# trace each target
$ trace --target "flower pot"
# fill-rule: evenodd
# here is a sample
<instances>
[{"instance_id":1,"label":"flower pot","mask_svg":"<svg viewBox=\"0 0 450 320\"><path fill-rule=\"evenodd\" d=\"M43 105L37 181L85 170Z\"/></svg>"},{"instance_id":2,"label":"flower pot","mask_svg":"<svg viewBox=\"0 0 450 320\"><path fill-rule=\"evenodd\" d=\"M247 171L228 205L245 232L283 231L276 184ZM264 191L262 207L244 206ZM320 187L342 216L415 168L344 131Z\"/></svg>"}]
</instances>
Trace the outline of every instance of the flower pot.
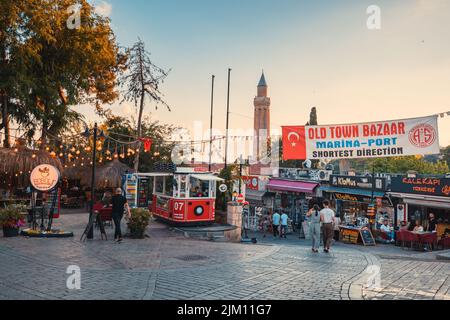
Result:
<instances>
[{"instance_id":1,"label":"flower pot","mask_svg":"<svg viewBox=\"0 0 450 320\"><path fill-rule=\"evenodd\" d=\"M17 237L19 234L19 228L3 227L3 233L4 237Z\"/></svg>"}]
</instances>

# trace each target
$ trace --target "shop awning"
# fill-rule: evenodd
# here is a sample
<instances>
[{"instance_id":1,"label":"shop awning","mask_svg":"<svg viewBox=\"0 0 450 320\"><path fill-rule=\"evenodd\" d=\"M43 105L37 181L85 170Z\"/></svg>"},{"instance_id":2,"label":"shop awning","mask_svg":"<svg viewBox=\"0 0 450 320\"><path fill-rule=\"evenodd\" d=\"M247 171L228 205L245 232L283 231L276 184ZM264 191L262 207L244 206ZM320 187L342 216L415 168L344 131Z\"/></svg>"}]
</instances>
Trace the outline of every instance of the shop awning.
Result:
<instances>
[{"instance_id":1,"label":"shop awning","mask_svg":"<svg viewBox=\"0 0 450 320\"><path fill-rule=\"evenodd\" d=\"M192 174L191 177L192 177L199 180L204 181L224 181L224 179L223 179L211 174Z\"/></svg>"},{"instance_id":2,"label":"shop awning","mask_svg":"<svg viewBox=\"0 0 450 320\"><path fill-rule=\"evenodd\" d=\"M441 197L421 195L401 193L394 193L389 193L391 197L399 198L403 199L404 203L411 205L428 207L433 208L445 209L450 210L450 197Z\"/></svg>"},{"instance_id":3,"label":"shop awning","mask_svg":"<svg viewBox=\"0 0 450 320\"><path fill-rule=\"evenodd\" d=\"M313 194L315 190L318 186L320 184L316 183L300 181L291 181L285 180L271 179L268 185L267 186L268 189L272 191L284 191L289 192L304 193Z\"/></svg>"},{"instance_id":4,"label":"shop awning","mask_svg":"<svg viewBox=\"0 0 450 320\"><path fill-rule=\"evenodd\" d=\"M370 197L372 196L372 192L371 190L361 189L343 188L331 186L321 186L320 189L322 191L332 193L339 193L357 195ZM384 197L386 193L379 191L374 191L374 197Z\"/></svg>"},{"instance_id":5,"label":"shop awning","mask_svg":"<svg viewBox=\"0 0 450 320\"><path fill-rule=\"evenodd\" d=\"M267 192L265 191L247 190L246 189L245 197L247 201L257 201L262 202L263 198Z\"/></svg>"}]
</instances>

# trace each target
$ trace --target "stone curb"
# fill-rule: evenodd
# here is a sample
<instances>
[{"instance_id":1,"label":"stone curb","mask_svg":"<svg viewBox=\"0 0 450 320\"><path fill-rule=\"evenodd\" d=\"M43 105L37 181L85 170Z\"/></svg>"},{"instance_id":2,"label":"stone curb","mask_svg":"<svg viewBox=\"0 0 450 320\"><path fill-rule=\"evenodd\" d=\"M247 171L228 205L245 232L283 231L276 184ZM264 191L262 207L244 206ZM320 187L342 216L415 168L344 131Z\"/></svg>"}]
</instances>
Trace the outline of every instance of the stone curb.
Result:
<instances>
[{"instance_id":1,"label":"stone curb","mask_svg":"<svg viewBox=\"0 0 450 320\"><path fill-rule=\"evenodd\" d=\"M363 253L364 256L367 262L367 265L363 272L344 284L342 288L344 290L348 289L348 296L350 300L365 300L364 295L364 289L368 287L369 283L373 278L375 272L381 272L381 263L377 257L371 254L367 253Z\"/></svg>"}]
</instances>

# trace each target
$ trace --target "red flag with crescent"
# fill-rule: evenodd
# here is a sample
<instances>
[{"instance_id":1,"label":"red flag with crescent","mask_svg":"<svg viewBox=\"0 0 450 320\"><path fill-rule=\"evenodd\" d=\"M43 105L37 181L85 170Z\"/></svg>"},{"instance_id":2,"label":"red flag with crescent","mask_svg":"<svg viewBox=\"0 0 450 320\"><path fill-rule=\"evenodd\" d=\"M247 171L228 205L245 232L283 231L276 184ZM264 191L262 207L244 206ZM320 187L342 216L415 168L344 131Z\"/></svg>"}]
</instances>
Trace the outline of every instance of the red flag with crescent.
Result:
<instances>
[{"instance_id":1,"label":"red flag with crescent","mask_svg":"<svg viewBox=\"0 0 450 320\"><path fill-rule=\"evenodd\" d=\"M282 139L283 147L283 161L290 160L306 160L306 153L305 130L305 126L288 126L282 127L283 135L283 141Z\"/></svg>"}]
</instances>

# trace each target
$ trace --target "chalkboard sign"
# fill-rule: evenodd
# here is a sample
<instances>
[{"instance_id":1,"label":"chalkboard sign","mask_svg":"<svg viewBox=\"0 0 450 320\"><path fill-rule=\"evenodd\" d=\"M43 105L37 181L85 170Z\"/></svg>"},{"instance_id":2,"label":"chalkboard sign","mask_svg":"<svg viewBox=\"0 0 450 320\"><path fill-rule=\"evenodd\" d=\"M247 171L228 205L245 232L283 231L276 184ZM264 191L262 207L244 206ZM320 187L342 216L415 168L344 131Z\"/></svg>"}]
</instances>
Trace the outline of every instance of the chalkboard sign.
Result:
<instances>
[{"instance_id":1,"label":"chalkboard sign","mask_svg":"<svg viewBox=\"0 0 450 320\"><path fill-rule=\"evenodd\" d=\"M362 239L364 246L374 246L376 245L375 240L371 232L368 228L364 228L360 230L361 239Z\"/></svg>"}]
</instances>

